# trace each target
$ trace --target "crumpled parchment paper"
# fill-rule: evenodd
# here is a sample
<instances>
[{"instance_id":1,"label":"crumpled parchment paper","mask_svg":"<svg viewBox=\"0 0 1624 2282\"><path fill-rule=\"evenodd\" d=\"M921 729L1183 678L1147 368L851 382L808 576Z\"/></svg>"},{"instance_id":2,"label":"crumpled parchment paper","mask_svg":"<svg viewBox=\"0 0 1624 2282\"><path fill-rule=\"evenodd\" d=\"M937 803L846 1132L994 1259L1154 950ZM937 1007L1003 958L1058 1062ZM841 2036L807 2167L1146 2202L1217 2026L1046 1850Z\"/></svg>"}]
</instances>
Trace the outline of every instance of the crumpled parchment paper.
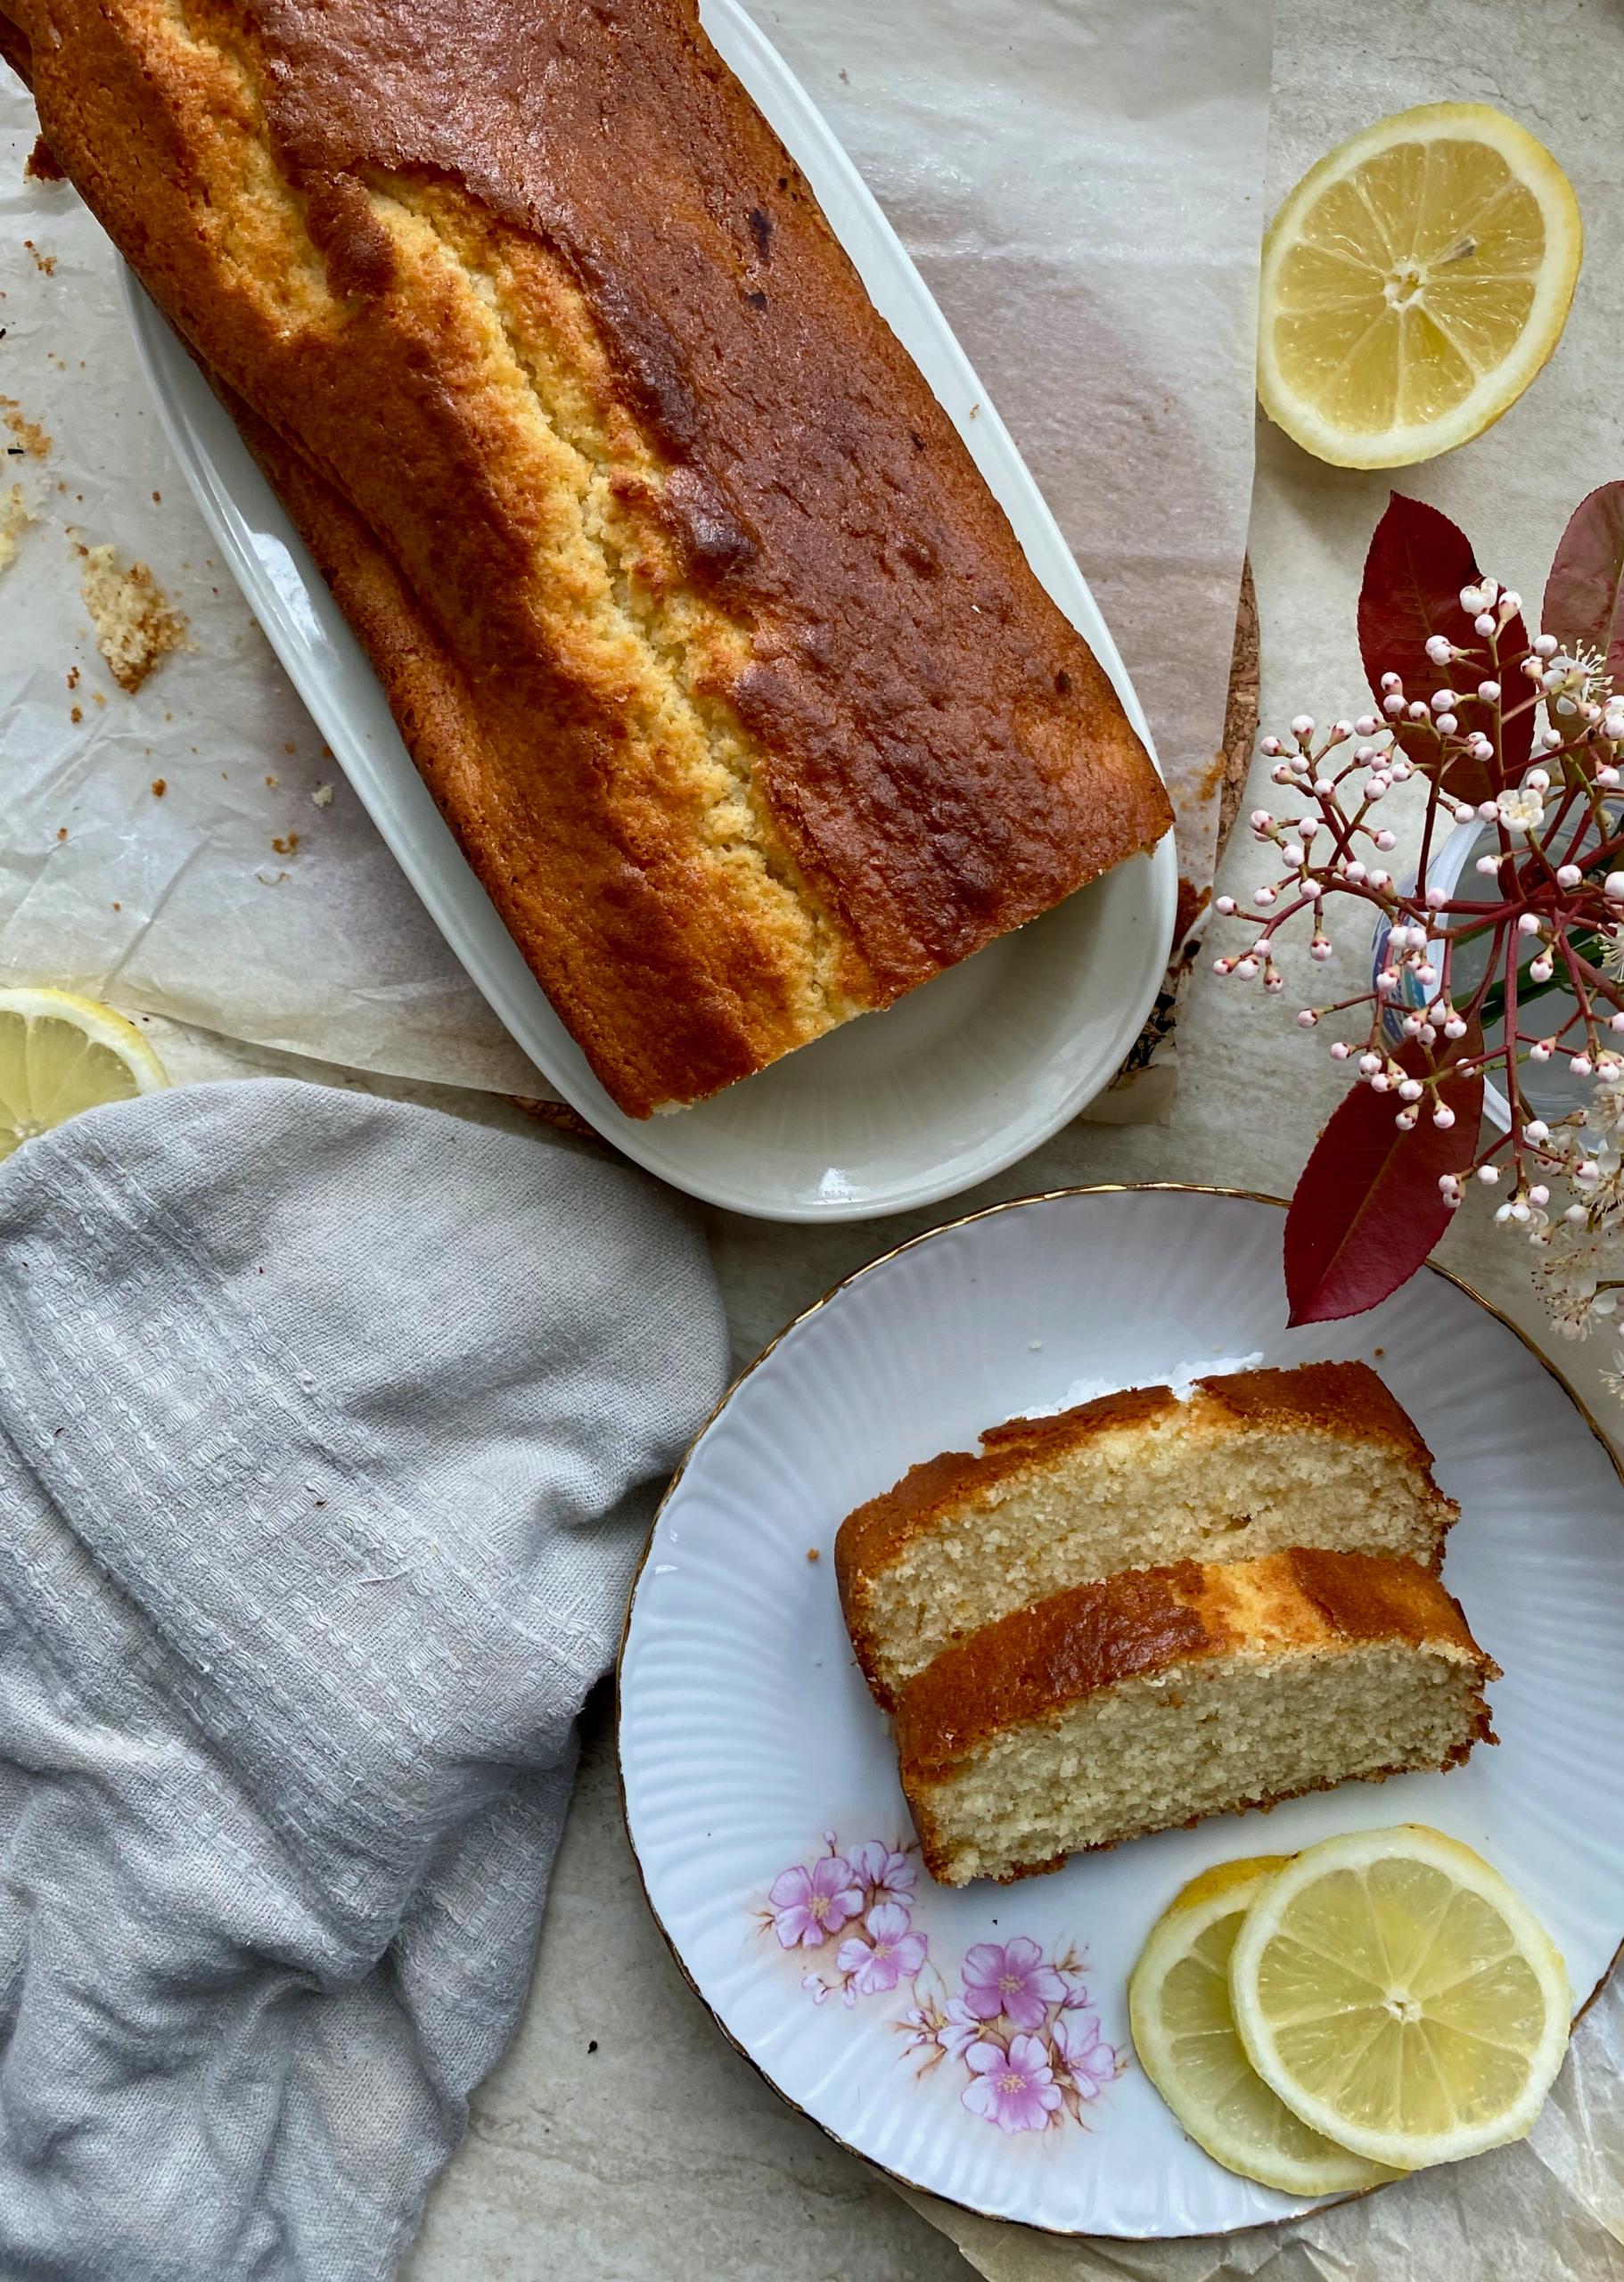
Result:
<instances>
[{"instance_id":1,"label":"crumpled parchment paper","mask_svg":"<svg viewBox=\"0 0 1624 2282\"><path fill-rule=\"evenodd\" d=\"M0 487L22 480L38 515L0 579L0 764L7 800L0 846L0 979L55 981L274 1047L383 1072L537 1095L548 1090L461 973L330 760L212 549L158 430L114 295L112 252L70 187L22 179L36 127L26 94L0 65L0 390L53 438L46 457L9 456ZM1082 561L1144 696L1178 808L1182 868L1198 894L1211 879L1226 690L1251 479L1253 313L1271 8L1264 0L762 0L758 16L842 135L964 341ZM96 657L79 594L76 539L144 561L189 622L194 648L169 658L133 698L116 687Z\"/></svg>"}]
</instances>

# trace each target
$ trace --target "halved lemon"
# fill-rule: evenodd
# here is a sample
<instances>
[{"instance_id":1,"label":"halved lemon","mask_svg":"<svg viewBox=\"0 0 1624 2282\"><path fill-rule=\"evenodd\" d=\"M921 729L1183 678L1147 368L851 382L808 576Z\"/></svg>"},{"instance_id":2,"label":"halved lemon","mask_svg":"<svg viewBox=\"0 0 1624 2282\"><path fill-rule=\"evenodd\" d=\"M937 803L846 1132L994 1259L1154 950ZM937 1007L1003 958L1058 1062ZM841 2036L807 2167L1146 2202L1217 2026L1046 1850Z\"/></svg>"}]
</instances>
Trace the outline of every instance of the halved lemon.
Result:
<instances>
[{"instance_id":1,"label":"halved lemon","mask_svg":"<svg viewBox=\"0 0 1624 2282\"><path fill-rule=\"evenodd\" d=\"M1582 256L1583 226L1572 186L1551 153L1519 123L1489 105L1444 103L1400 112L1364 129L1318 162L1287 197L1264 239L1258 390L1267 414L1308 451L1334 464L1371 469L1423 461L1474 438L1508 410L1549 359L1563 330Z\"/></svg>"},{"instance_id":2,"label":"halved lemon","mask_svg":"<svg viewBox=\"0 0 1624 2282\"><path fill-rule=\"evenodd\" d=\"M1143 2070L1189 2136L1226 2168L1289 2194L1315 2196L1357 2190L1389 2179L1394 2172L1349 2153L1307 2126L1256 2075L1235 2028L1229 1994L1230 1954L1250 1907L1292 1858L1272 1855L1215 1865L1185 1887L1154 1925L1128 1984L1131 2030Z\"/></svg>"},{"instance_id":3,"label":"halved lemon","mask_svg":"<svg viewBox=\"0 0 1624 2282\"><path fill-rule=\"evenodd\" d=\"M1407 2171L1464 2157L1526 2134L1560 2068L1569 2038L1571 1998L1562 1958L1531 1912L1500 1876L1471 1849L1427 1827L1409 1825L1336 1837L1300 1853L1259 1895L1238 1932L1230 1960L1231 2001L1247 2056L1268 2087L1308 2126L1371 2161Z\"/></svg>"},{"instance_id":4,"label":"halved lemon","mask_svg":"<svg viewBox=\"0 0 1624 2282\"><path fill-rule=\"evenodd\" d=\"M137 1029L108 1006L53 988L0 989L0 1160L10 1155L21 1144L91 1107L159 1090L169 1082L160 1063Z\"/></svg>"}]
</instances>

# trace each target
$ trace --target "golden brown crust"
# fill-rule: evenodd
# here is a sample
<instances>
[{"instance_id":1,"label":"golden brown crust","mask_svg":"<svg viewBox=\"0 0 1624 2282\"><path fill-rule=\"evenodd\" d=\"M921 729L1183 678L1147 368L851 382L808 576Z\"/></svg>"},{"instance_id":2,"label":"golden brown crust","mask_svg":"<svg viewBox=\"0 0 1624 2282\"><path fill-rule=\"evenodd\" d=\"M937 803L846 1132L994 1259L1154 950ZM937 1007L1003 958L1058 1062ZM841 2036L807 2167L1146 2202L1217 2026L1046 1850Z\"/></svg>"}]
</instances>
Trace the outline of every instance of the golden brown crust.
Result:
<instances>
[{"instance_id":1,"label":"golden brown crust","mask_svg":"<svg viewBox=\"0 0 1624 2282\"><path fill-rule=\"evenodd\" d=\"M854 1510L841 1525L835 1542L835 1566L842 1605L859 1662L879 1702L890 1708L868 1624L867 1595L872 1580L902 1556L909 1544L970 1501L981 1501L1028 1468L1056 1461L1105 1433L1147 1425L1181 1408L1169 1386L1159 1385L1119 1391L1046 1418L1014 1418L982 1433L980 1453L947 1453L915 1466L894 1487ZM1415 1427L1375 1371L1357 1360L1265 1368L1202 1379L1194 1383L1207 1400L1237 1422L1388 1444L1409 1462L1421 1478L1417 1486L1436 1506L1440 1539L1459 1509L1439 1490L1431 1474L1431 1454Z\"/></svg>"},{"instance_id":2,"label":"golden brown crust","mask_svg":"<svg viewBox=\"0 0 1624 2282\"><path fill-rule=\"evenodd\" d=\"M791 162L705 40L689 0L1 0L0 40L29 67L50 144L182 336L278 439L275 479L356 620L418 762L510 927L610 1091L632 1114L715 1090L863 1007L881 1006L1161 837L1171 818L1165 795L1095 659L1043 594L953 429L869 301Z\"/></svg>"},{"instance_id":3,"label":"golden brown crust","mask_svg":"<svg viewBox=\"0 0 1624 2282\"><path fill-rule=\"evenodd\" d=\"M1054 1718L1091 1694L1122 1682L1229 1654L1345 1646L1383 1639L1443 1649L1476 1670L1480 1687L1499 1674L1473 1640L1459 1606L1438 1579L1415 1563L1386 1557L1297 1549L1238 1564L1178 1564L1082 1585L999 1620L945 1652L903 1689L895 1717L903 1785L909 1796L942 1782L989 1739L1006 1729ZM1487 1707L1480 1705L1480 1734L1488 1734Z\"/></svg>"}]
</instances>

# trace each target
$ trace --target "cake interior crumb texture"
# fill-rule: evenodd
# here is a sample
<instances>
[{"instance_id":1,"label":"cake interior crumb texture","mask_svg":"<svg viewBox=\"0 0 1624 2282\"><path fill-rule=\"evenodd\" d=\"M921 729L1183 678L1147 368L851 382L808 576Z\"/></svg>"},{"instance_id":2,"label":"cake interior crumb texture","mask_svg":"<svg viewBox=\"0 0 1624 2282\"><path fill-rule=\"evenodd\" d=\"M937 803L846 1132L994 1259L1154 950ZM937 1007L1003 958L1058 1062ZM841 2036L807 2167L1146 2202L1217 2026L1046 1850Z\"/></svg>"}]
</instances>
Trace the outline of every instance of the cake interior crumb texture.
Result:
<instances>
[{"instance_id":1,"label":"cake interior crumb texture","mask_svg":"<svg viewBox=\"0 0 1624 2282\"><path fill-rule=\"evenodd\" d=\"M186 620L171 605L144 562L121 563L111 544L85 547L81 567L81 592L94 628L97 647L113 677L127 693L135 693L163 657L185 645L187 636Z\"/></svg>"},{"instance_id":2,"label":"cake interior crumb texture","mask_svg":"<svg viewBox=\"0 0 1624 2282\"><path fill-rule=\"evenodd\" d=\"M1024 1726L998 1737L947 1784L931 1787L925 1810L934 1838L931 1867L939 1882L955 1885L1053 1866L1070 1853L1358 1778L1451 1764L1470 1732L1478 1674L1446 1654L1382 1643L1357 1645L1329 1657L1308 1649L1171 1670L1117 1685L1072 1705L1052 1722Z\"/></svg>"},{"instance_id":3,"label":"cake interior crumb texture","mask_svg":"<svg viewBox=\"0 0 1624 2282\"><path fill-rule=\"evenodd\" d=\"M1002 1615L1075 1583L1172 1562L1248 1560L1293 1546L1403 1556L1436 1568L1456 1508L1431 1480L1425 1447L1377 1376L1364 1365L1329 1364L1198 1383L1185 1403L1161 1387L1099 1399L1053 1419L1016 1420L984 1437L980 1456L935 1459L844 1523L836 1554L853 1641L879 1700L886 1703L942 1649Z\"/></svg>"}]
</instances>

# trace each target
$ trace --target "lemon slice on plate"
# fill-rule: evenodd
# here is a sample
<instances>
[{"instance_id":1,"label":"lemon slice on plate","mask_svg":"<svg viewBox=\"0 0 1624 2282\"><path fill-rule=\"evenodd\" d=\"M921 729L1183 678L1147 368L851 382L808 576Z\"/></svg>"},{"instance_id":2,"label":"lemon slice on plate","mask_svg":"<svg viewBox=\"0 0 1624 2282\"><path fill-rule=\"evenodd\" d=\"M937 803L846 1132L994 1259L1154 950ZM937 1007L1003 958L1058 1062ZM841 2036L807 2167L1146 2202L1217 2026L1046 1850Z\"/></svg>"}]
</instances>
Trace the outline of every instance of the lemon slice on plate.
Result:
<instances>
[{"instance_id":1,"label":"lemon slice on plate","mask_svg":"<svg viewBox=\"0 0 1624 2282\"><path fill-rule=\"evenodd\" d=\"M138 1030L113 1010L90 1000L53 989L0 989L0 1160L11 1154L20 1145L91 1107L159 1090L169 1082L160 1062Z\"/></svg>"},{"instance_id":2,"label":"lemon slice on plate","mask_svg":"<svg viewBox=\"0 0 1624 2282\"><path fill-rule=\"evenodd\" d=\"M1469 1848L1427 1827L1411 1825L1333 1838L1298 1855L1259 1896L1236 1936L1231 1959L1231 2000L1247 2056L1260 2076L1304 2122L1371 2161L1406 2170L1457 2159L1521 2137L1530 2129L1561 2065L1570 2034L1571 1997L1562 1958L1532 1914L1500 1876Z\"/></svg>"},{"instance_id":3,"label":"lemon slice on plate","mask_svg":"<svg viewBox=\"0 0 1624 2282\"><path fill-rule=\"evenodd\" d=\"M1185 1885L1155 1925L1129 1980L1130 2029L1142 2066L1185 2130L1221 2165L1267 2186L1301 2196L1344 2193L1379 2184L1395 2174L1344 2149L1304 2124L1256 2074L1240 2041L1230 2004L1229 1971L1232 1950L1248 1909L1292 1858L1274 1855L1221 1863Z\"/></svg>"},{"instance_id":4,"label":"lemon slice on plate","mask_svg":"<svg viewBox=\"0 0 1624 2282\"><path fill-rule=\"evenodd\" d=\"M1491 106L1446 103L1403 111L1364 129L1318 162L1289 195L1265 238L1260 291L1259 393L1267 415L1313 455L1341 466L1375 468L1423 461L1476 437L1510 407L1552 356L1566 320L1582 255L1583 230L1573 188L1550 152L1518 122Z\"/></svg>"}]
</instances>

